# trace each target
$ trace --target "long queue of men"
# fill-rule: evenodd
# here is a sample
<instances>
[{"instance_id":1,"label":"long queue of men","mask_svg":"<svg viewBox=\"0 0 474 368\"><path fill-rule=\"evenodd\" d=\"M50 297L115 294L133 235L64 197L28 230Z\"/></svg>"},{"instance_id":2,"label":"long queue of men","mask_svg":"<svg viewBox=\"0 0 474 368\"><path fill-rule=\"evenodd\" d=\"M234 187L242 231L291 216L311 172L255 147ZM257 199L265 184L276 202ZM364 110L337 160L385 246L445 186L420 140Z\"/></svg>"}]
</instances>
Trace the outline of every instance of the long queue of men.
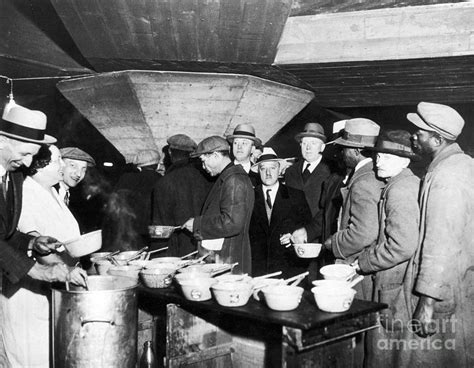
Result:
<instances>
[{"instance_id":1,"label":"long queue of men","mask_svg":"<svg viewBox=\"0 0 474 368\"><path fill-rule=\"evenodd\" d=\"M358 298L386 303L389 307L380 314L380 328L367 333L365 337L365 351L358 356L360 365L371 367L389 366L398 367L434 366L445 367L451 364L462 367L473 367L473 317L474 223L473 219L474 189L474 160L462 151L456 141L464 126L464 119L450 106L421 101L416 112L407 115L407 119L416 126L414 135L402 130L380 131L379 125L367 118L348 119L338 138L329 143L320 124L311 122L294 138L300 143L302 158L288 169L286 161L278 157L273 149L266 147L254 163L250 162L250 155L258 141L251 126L240 126L227 140L219 136L208 137L198 144L191 156L198 157L207 173L217 178L205 200L200 212L185 222L184 226L198 243L201 254L211 253L210 259L228 263L239 262L235 271L255 275L281 270L288 276L309 268L313 278L318 277L318 268L328 262L340 262L353 265L359 273L366 276L358 288ZM284 246L290 241L295 243L308 242L323 242L323 255L308 264L297 257L292 250ZM246 164L237 166L231 155L236 148L236 137L248 140ZM321 155L328 143L339 147L344 165L327 160ZM422 156L431 161L421 181L408 167ZM260 175L260 182L254 187L246 169ZM282 167L286 170L281 181Z\"/></svg>"},{"instance_id":2,"label":"long queue of men","mask_svg":"<svg viewBox=\"0 0 474 368\"><path fill-rule=\"evenodd\" d=\"M146 224L183 226L166 243L170 255L182 256L196 249L210 261L236 264L232 272L256 275L282 270L285 277L309 270L311 280L319 277L319 268L324 264L338 262L350 264L366 278L358 286L358 298L386 303L389 307L380 314L380 328L367 333L357 364L369 367L474 366L473 306L474 234L474 161L455 143L466 122L455 110L445 105L421 102L407 118L415 127L414 135L402 130L381 131L378 124L366 118L347 119L336 140L329 142L322 125L309 121L295 139L301 149L301 159L292 165L269 147L264 147L250 124L241 124L227 137L211 136L196 144L188 135L176 134L167 139L168 146L163 150L169 162L163 177L155 172L161 156L156 152L139 151L135 160L136 172L124 175L115 186L115 194L130 196L131 212L118 211L120 222L128 216L134 224L133 233L122 225L107 233L122 236L115 240L115 245L148 243ZM22 107L19 116L4 115L0 132L0 164L12 184L4 201L0 264L5 281L15 285L27 277L48 282L71 280L80 284L86 276L77 269L40 265L27 254L33 250L41 254L55 251L59 243L45 234L27 236L15 229L21 202L20 190L11 190L21 185L20 175L14 173L22 166L29 166L40 145L46 144L46 117ZM323 242L323 249L319 257L310 261L298 258L292 248L286 245L290 243ZM426 157L430 163L421 181L409 168L411 162ZM332 161L322 155L330 149L334 152ZM80 150L84 162L94 160ZM104 245L114 247L113 241Z\"/></svg>"}]
</instances>

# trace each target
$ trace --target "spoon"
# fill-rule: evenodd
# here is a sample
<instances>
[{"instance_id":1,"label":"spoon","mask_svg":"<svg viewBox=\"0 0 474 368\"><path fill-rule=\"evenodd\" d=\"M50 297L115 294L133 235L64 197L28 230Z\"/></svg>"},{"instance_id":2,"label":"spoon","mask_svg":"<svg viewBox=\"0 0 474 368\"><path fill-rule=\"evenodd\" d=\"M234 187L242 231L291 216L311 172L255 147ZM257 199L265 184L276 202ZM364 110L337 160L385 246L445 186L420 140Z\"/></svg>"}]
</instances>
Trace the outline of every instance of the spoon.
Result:
<instances>
[{"instance_id":1,"label":"spoon","mask_svg":"<svg viewBox=\"0 0 474 368\"><path fill-rule=\"evenodd\" d=\"M165 250L169 249L167 248L169 247L164 247L162 248L161 248L147 252L147 254L145 258L145 260L149 260L151 254L155 253Z\"/></svg>"},{"instance_id":2,"label":"spoon","mask_svg":"<svg viewBox=\"0 0 474 368\"><path fill-rule=\"evenodd\" d=\"M148 250L148 246L145 246L139 250L133 255L127 259L122 262L127 263L129 263L128 262L137 258L144 252Z\"/></svg>"},{"instance_id":3,"label":"spoon","mask_svg":"<svg viewBox=\"0 0 474 368\"><path fill-rule=\"evenodd\" d=\"M351 282L347 285L352 288L354 286L364 279L364 276L362 275L360 275L358 276L351 281L349 281Z\"/></svg>"}]
</instances>

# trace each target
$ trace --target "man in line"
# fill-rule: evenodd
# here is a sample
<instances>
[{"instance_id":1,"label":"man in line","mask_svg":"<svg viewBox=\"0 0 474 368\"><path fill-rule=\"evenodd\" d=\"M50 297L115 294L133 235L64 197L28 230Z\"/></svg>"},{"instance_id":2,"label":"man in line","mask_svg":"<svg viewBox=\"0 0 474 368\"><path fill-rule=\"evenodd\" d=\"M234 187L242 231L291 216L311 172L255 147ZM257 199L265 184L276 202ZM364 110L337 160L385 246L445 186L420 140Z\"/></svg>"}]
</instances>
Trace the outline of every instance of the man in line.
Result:
<instances>
[{"instance_id":1,"label":"man in line","mask_svg":"<svg viewBox=\"0 0 474 368\"><path fill-rule=\"evenodd\" d=\"M185 134L177 134L167 138L168 148L168 152L172 163L167 170L165 175L161 180L156 183L153 193L153 224L177 226L185 223L189 218L198 216L212 184L205 175L206 175L189 156L197 147L195 141ZM177 231L172 234L170 239L160 243L160 246L168 246L167 255L181 257L193 251L197 248L196 242L189 233L182 231Z\"/></svg>"},{"instance_id":2,"label":"man in line","mask_svg":"<svg viewBox=\"0 0 474 368\"><path fill-rule=\"evenodd\" d=\"M410 335L408 328L408 323L411 317L411 290L407 289L406 274L410 259L415 252L418 244L419 224L419 209L418 204L419 180L408 167L412 159L417 157L411 150L410 133L403 130L390 130L379 136L374 150L376 153L375 164L378 177L383 179L386 183L381 195L379 205L379 234L376 242L362 251L357 258L355 266L360 273L374 275L374 289L372 300L377 302L386 303L388 308L380 312L380 328L368 332L366 338L366 346L365 367L392 367L396 368L406 366L410 355L410 349L397 348L385 349L379 345L381 341L406 340Z\"/></svg>"},{"instance_id":3,"label":"man in line","mask_svg":"<svg viewBox=\"0 0 474 368\"><path fill-rule=\"evenodd\" d=\"M234 164L242 166L244 170L250 177L253 187L259 184L259 175L250 170L252 164L251 160L257 146L260 147L262 143L260 139L256 137L255 130L253 126L249 124L240 124L235 127L233 134L226 137L228 142L232 145L231 153L234 159Z\"/></svg>"},{"instance_id":4,"label":"man in line","mask_svg":"<svg viewBox=\"0 0 474 368\"><path fill-rule=\"evenodd\" d=\"M407 119L419 128L411 138L415 152L427 156L431 161L422 183L420 198L421 212L419 246L413 260L413 268L410 274L414 283L414 291L419 297L413 317L414 322L419 323L417 332L427 343L438 342L435 349L416 349L413 365L436 367L474 367L474 361L474 212L474 160L463 152L456 141L464 126L464 121L457 111L446 105L424 102L420 102L417 107L417 112L408 114Z\"/></svg>"},{"instance_id":5,"label":"man in line","mask_svg":"<svg viewBox=\"0 0 474 368\"><path fill-rule=\"evenodd\" d=\"M278 181L281 161L272 148L264 147L263 152L251 170L260 174L261 184L255 188L255 203L250 224L250 238L252 250L252 263L253 277L281 270L283 273L282 277L287 278L306 271L307 263L295 254L293 247L286 248L280 244L280 235L292 232L311 220L311 213L303 192L286 186Z\"/></svg>"},{"instance_id":6,"label":"man in line","mask_svg":"<svg viewBox=\"0 0 474 368\"><path fill-rule=\"evenodd\" d=\"M376 242L379 233L378 214L378 204L384 183L376 178L371 157L371 152L367 151L364 147L374 147L380 128L377 124L368 119L360 118L347 120L341 137L335 140L335 144L342 146L342 153L345 166L351 169L346 187L341 188L343 203L339 220L339 230L324 242L324 247L332 252L339 261L350 264L355 261L359 253ZM372 283L367 276L362 283L362 293L358 296L366 300L372 300Z\"/></svg>"},{"instance_id":7,"label":"man in line","mask_svg":"<svg viewBox=\"0 0 474 368\"><path fill-rule=\"evenodd\" d=\"M320 207L322 188L322 184L329 176L331 172L328 162L322 156L322 152L324 151L326 139L324 128L318 123L310 122L305 125L304 130L295 136L295 140L300 143L302 159L299 160L285 171L285 183L287 186L304 192L309 207L313 218L311 225L307 227L298 229L292 233L292 242L299 243L310 242L314 240L320 240L321 235L322 215Z\"/></svg>"},{"instance_id":8,"label":"man in line","mask_svg":"<svg viewBox=\"0 0 474 368\"><path fill-rule=\"evenodd\" d=\"M192 232L196 239L201 241L199 249L201 253L212 253L210 257L215 256L217 261L221 263L239 263L233 270L234 273L251 273L251 253L249 235L249 227L254 201L254 193L251 181L241 165L233 165L229 155L229 145L225 139L218 136L211 136L200 142L192 157L199 157L205 170L212 176L217 176L216 181L210 191L202 208L201 215L190 219L184 224L184 228ZM222 241L209 242L220 238Z\"/></svg>"}]
</instances>

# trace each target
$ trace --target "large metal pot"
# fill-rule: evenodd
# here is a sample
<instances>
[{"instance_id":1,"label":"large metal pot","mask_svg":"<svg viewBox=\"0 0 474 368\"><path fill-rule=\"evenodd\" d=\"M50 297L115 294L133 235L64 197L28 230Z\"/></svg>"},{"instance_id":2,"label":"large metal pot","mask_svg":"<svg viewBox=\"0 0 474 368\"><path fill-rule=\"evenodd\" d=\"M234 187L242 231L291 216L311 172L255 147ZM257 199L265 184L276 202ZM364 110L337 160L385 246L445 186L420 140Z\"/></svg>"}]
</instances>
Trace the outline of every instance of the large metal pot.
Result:
<instances>
[{"instance_id":1,"label":"large metal pot","mask_svg":"<svg viewBox=\"0 0 474 368\"><path fill-rule=\"evenodd\" d=\"M136 282L129 278L114 276L89 276L88 281L88 291L81 287L75 287L71 286L69 292L62 286L52 287L52 312L54 324L53 331L54 361L54 367L59 368L78 367L115 368L120 367L127 368L135 367L136 362L137 326L138 311L137 304Z\"/></svg>"}]
</instances>

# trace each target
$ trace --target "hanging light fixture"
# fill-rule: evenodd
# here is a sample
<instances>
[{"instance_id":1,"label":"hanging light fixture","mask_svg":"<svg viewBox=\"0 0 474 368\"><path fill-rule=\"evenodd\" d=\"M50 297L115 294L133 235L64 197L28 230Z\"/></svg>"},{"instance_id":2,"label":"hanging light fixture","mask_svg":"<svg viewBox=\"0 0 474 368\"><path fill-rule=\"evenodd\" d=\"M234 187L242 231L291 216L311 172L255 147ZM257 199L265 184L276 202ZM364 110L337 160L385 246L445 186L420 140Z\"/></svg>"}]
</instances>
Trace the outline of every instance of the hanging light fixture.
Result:
<instances>
[{"instance_id":1,"label":"hanging light fixture","mask_svg":"<svg viewBox=\"0 0 474 368\"><path fill-rule=\"evenodd\" d=\"M13 91L13 80L9 78L8 78L6 82L6 83L10 83L10 89L9 100L5 106L4 109L3 113L3 117L5 117L8 112L12 107L16 106L16 104L14 100Z\"/></svg>"}]
</instances>

